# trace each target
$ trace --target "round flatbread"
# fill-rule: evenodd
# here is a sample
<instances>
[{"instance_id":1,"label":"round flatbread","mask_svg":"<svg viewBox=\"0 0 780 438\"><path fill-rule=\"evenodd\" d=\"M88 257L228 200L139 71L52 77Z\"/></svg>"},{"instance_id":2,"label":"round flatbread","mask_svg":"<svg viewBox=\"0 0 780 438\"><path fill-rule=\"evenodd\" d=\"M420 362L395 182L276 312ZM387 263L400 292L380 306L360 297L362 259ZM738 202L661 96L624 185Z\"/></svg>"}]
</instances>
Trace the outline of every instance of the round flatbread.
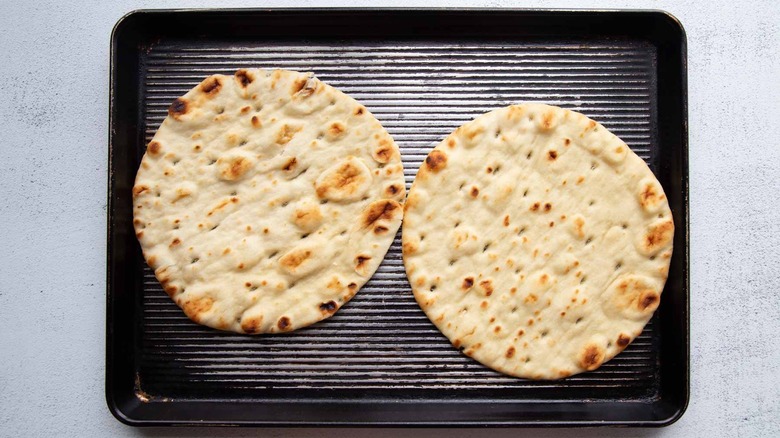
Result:
<instances>
[{"instance_id":1,"label":"round flatbread","mask_svg":"<svg viewBox=\"0 0 780 438\"><path fill-rule=\"evenodd\" d=\"M417 302L436 326L465 354L494 369L515 376L536 379L558 379L598 367L624 349L640 333L658 305L670 264L674 226L664 190L645 163L622 141L599 124L579 113L539 103L506 107L481 116L457 129L432 150L419 170L406 202L402 239L404 263Z\"/></svg>"},{"instance_id":2,"label":"round flatbread","mask_svg":"<svg viewBox=\"0 0 780 438\"><path fill-rule=\"evenodd\" d=\"M213 75L174 102L143 156L133 189L134 227L145 257L168 294L193 321L222 330L244 333L288 332L326 318L343 306L375 272L400 226L405 188L400 153L392 138L369 111L353 99L308 74L289 71L240 70L233 76Z\"/></svg>"}]
</instances>

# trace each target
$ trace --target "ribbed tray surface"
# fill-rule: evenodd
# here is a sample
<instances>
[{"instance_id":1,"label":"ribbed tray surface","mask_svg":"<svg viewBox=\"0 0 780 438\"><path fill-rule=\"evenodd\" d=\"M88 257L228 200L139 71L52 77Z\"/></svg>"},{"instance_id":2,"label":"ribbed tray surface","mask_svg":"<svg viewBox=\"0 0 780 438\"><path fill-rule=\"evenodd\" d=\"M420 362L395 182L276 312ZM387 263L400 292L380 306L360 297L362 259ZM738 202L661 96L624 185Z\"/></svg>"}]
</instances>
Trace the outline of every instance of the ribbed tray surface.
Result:
<instances>
[{"instance_id":1,"label":"ribbed tray surface","mask_svg":"<svg viewBox=\"0 0 780 438\"><path fill-rule=\"evenodd\" d=\"M279 68L314 72L319 78L362 102L384 125L400 146L408 189L422 160L434 145L458 126L489 110L524 101L538 101L577 110L602 123L624 141L654 168L655 129L654 72L655 55L653 47L635 42L609 40L569 43L562 41L484 42L383 42L379 45L361 42L305 43L298 41L265 43L207 42L196 45L169 40L152 47L142 58L143 129L148 143L167 113L168 105L211 73L229 74L244 67ZM163 291L148 267L143 271L142 328L139 361L139 381L145 393L163 397L189 397L207 391L225 398L268 398L281 389L320 390L359 389L387 391L402 389L431 390L432 396L441 396L443 390L490 390L495 395L569 399L613 399L616 388L621 388L620 396L651 397L657 392L658 343L653 321L625 351L596 371L555 382L536 382L509 377L493 371L458 353L431 323L416 304L403 269L399 234L375 275L348 304L328 320L289 334L251 337L220 332L191 323Z\"/></svg>"}]
</instances>

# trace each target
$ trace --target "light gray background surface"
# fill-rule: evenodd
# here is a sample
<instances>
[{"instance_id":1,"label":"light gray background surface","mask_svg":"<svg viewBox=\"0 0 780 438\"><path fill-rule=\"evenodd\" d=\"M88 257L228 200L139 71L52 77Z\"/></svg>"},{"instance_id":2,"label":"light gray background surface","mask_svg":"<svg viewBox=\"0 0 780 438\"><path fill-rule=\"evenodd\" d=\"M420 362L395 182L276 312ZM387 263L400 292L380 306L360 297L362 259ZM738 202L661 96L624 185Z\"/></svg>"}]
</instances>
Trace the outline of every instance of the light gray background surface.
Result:
<instances>
[{"instance_id":1,"label":"light gray background surface","mask_svg":"<svg viewBox=\"0 0 780 438\"><path fill-rule=\"evenodd\" d=\"M112 26L124 13L137 8L168 7L328 6L328 1L265 2L247 1L76 2L0 0L0 273L0 436L317 436L349 437L364 436L529 436L780 436L780 202L780 86L780 2L694 1L473 1L465 2L429 0L410 2L410 6L542 7L575 8L655 8L669 10L683 22L688 36L689 70L691 274L691 403L680 422L661 430L616 429L602 430L456 430L170 429L135 429L122 425L111 416L104 401L105 280L109 37ZM329 3L334 6L400 6L400 2L341 1Z\"/></svg>"}]
</instances>

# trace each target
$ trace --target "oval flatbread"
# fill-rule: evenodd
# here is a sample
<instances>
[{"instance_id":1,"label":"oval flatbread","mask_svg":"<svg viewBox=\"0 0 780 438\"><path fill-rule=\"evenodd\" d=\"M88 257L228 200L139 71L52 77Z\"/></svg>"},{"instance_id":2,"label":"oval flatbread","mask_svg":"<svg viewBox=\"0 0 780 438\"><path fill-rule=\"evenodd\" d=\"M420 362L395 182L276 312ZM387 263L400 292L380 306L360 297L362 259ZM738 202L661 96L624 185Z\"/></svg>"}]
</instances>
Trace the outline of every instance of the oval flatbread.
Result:
<instances>
[{"instance_id":1,"label":"oval flatbread","mask_svg":"<svg viewBox=\"0 0 780 438\"><path fill-rule=\"evenodd\" d=\"M539 103L506 107L481 116L457 129L432 150L420 168L406 202L402 239L404 263L417 302L436 326L465 354L494 369L515 376L534 379L558 379L599 367L625 348L641 332L658 305L670 264L674 226L664 190L645 163L622 141L599 124L579 113Z\"/></svg>"},{"instance_id":2,"label":"oval flatbread","mask_svg":"<svg viewBox=\"0 0 780 438\"><path fill-rule=\"evenodd\" d=\"M240 70L233 76L213 75L174 102L143 156L133 189L134 226L146 260L165 290L193 321L215 328L242 333L269 333L290 331L326 318L343 306L375 272L400 226L405 188L399 150L390 135L364 106L309 74L288 71Z\"/></svg>"}]
</instances>

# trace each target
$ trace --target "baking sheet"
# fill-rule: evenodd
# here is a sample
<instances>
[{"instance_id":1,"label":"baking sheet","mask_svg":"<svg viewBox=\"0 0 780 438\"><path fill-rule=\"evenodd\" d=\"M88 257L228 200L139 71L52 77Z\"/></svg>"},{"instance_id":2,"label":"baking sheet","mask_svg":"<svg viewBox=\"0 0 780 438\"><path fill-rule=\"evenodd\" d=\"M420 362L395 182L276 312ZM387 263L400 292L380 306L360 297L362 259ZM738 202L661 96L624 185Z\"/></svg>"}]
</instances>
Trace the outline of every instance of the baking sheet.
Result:
<instances>
[{"instance_id":1,"label":"baking sheet","mask_svg":"<svg viewBox=\"0 0 780 438\"><path fill-rule=\"evenodd\" d=\"M624 424L661 425L677 419L687 403L687 141L685 128L684 33L668 15L650 12L333 10L144 11L121 20L113 36L110 188L107 395L109 405L120 420L136 425L206 423L298 425L503 425ZM598 370L559 381L532 381L501 375L458 353L428 320L414 300L403 269L399 234L377 272L352 301L329 319L302 330L270 336L248 336L219 332L190 322L164 292L143 260L132 232L129 190L144 148L165 116L170 103L212 73L230 74L242 67L279 68L307 71L360 101L381 121L400 146L408 189L420 164L432 147L456 127L480 114L512 103L538 101L573 109L601 122L648 162L668 193L677 228L672 268L660 309L641 335L622 353ZM668 34L663 25L678 30L678 38ZM333 408L336 416L322 415Z\"/></svg>"}]
</instances>

